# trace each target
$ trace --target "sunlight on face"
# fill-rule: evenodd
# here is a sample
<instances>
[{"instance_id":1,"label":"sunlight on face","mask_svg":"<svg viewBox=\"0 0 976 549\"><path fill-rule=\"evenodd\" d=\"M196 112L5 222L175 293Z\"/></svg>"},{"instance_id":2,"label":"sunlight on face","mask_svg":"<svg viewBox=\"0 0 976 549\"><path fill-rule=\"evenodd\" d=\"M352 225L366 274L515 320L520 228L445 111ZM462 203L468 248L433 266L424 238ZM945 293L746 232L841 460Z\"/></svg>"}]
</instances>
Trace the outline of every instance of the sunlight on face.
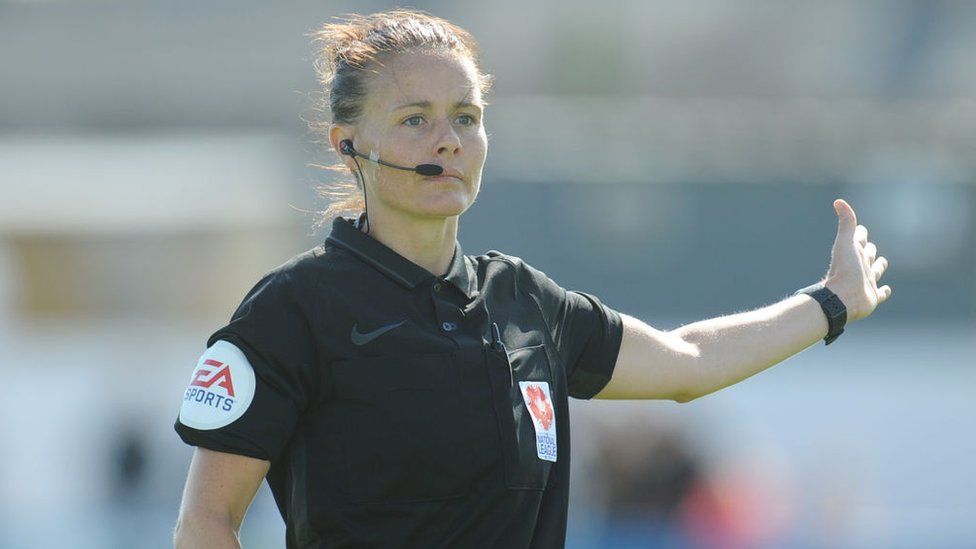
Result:
<instances>
[{"instance_id":1,"label":"sunlight on face","mask_svg":"<svg viewBox=\"0 0 976 549\"><path fill-rule=\"evenodd\" d=\"M473 203L479 191L482 171L487 152L487 138L482 121L483 107L477 71L471 62L455 55L423 52L405 52L383 60L384 64L367 84L368 94L362 119L357 126L356 148L365 154L375 152L383 161L410 167L426 163L442 165L445 174L454 173L461 177L428 178L416 173L384 167L371 162L360 162L366 180L370 209L377 199L384 207L417 217L441 217L459 215Z\"/></svg>"}]
</instances>

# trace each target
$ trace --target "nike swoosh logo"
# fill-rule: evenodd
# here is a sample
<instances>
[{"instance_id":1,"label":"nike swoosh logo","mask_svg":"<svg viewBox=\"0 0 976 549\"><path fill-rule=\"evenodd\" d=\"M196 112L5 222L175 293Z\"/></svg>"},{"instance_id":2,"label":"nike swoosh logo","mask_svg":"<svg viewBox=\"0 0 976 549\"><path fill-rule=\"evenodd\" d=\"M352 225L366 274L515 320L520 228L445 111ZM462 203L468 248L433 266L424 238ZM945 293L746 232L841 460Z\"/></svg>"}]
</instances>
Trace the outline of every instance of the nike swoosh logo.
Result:
<instances>
[{"instance_id":1,"label":"nike swoosh logo","mask_svg":"<svg viewBox=\"0 0 976 549\"><path fill-rule=\"evenodd\" d=\"M380 327L378 329L365 333L359 332L357 328L358 323L352 327L351 340L355 345L360 346L368 343L383 334L402 325L406 322L406 318L398 323Z\"/></svg>"}]
</instances>

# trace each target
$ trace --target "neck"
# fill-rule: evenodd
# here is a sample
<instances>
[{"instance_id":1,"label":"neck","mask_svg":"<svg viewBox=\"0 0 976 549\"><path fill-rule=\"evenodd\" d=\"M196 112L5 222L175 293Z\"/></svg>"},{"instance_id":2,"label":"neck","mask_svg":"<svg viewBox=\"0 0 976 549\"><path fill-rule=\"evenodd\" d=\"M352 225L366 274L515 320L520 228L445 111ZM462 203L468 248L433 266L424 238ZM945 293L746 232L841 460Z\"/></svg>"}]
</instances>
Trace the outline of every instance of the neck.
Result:
<instances>
[{"instance_id":1,"label":"neck","mask_svg":"<svg viewBox=\"0 0 976 549\"><path fill-rule=\"evenodd\" d=\"M389 210L374 209L371 204L369 210L367 224L370 236L410 261L439 276L446 275L454 254L457 234L458 216L422 218L400 214Z\"/></svg>"}]
</instances>

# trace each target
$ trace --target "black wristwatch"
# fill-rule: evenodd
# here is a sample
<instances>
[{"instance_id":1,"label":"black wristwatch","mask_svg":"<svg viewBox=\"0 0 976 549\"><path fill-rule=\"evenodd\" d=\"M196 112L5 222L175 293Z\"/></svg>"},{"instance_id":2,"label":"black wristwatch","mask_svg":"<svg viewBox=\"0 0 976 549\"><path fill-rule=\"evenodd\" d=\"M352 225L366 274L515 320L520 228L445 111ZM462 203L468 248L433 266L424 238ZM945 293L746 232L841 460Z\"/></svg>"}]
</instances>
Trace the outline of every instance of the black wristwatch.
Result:
<instances>
[{"instance_id":1,"label":"black wristwatch","mask_svg":"<svg viewBox=\"0 0 976 549\"><path fill-rule=\"evenodd\" d=\"M818 301L828 321L828 333L824 340L827 346L843 333L847 318L847 314L846 307L837 295L826 287L822 281L796 291L793 295L805 294L809 295Z\"/></svg>"}]
</instances>

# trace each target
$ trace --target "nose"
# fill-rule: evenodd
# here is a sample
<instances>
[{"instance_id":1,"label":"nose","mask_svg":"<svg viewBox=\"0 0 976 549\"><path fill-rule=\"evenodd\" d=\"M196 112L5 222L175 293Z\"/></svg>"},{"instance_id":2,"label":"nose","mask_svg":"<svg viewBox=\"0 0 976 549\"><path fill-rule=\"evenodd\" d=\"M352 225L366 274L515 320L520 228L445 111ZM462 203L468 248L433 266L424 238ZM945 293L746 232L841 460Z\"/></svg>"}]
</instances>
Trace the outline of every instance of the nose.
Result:
<instances>
[{"instance_id":1,"label":"nose","mask_svg":"<svg viewBox=\"0 0 976 549\"><path fill-rule=\"evenodd\" d=\"M436 145L436 152L437 156L447 153L454 155L460 154L461 148L461 140L451 123L447 122L444 126L447 126L441 130Z\"/></svg>"}]
</instances>

